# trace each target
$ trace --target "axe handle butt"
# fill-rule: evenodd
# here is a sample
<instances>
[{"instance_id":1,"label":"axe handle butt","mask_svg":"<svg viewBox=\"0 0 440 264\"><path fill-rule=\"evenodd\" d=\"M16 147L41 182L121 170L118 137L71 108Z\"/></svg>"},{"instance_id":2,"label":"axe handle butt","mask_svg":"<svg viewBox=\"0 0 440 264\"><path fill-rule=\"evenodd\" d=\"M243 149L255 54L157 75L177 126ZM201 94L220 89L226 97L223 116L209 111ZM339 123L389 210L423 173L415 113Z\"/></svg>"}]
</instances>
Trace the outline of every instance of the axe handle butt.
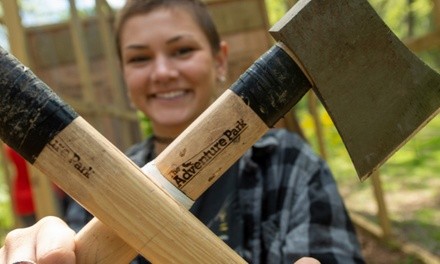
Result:
<instances>
[{"instance_id":1,"label":"axe handle butt","mask_svg":"<svg viewBox=\"0 0 440 264\"><path fill-rule=\"evenodd\" d=\"M128 263L136 257L137 252L133 249L111 229L105 225L96 218L93 218L86 226L81 229L75 237L76 242L75 252L76 250L76 263L80 264L95 263L99 264Z\"/></svg>"},{"instance_id":2,"label":"axe handle butt","mask_svg":"<svg viewBox=\"0 0 440 264\"><path fill-rule=\"evenodd\" d=\"M0 46L0 85L9 89L0 89L0 135L4 142L18 152L28 161L33 164L44 147L56 134L67 126L78 116L72 108L66 104L27 68Z\"/></svg>"}]
</instances>

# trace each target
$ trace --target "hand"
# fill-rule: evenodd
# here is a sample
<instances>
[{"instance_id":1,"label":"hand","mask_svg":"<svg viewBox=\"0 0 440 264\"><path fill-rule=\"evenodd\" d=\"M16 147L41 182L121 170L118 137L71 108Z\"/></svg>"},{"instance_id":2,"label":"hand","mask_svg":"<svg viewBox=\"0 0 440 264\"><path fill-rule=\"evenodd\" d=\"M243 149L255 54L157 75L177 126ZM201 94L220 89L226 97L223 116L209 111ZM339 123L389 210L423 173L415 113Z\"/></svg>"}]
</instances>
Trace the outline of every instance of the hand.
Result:
<instances>
[{"instance_id":1,"label":"hand","mask_svg":"<svg viewBox=\"0 0 440 264\"><path fill-rule=\"evenodd\" d=\"M304 257L300 259L293 263L296 264L319 264L321 263L317 260L313 258L308 257Z\"/></svg>"},{"instance_id":2,"label":"hand","mask_svg":"<svg viewBox=\"0 0 440 264\"><path fill-rule=\"evenodd\" d=\"M0 250L0 263L23 263L54 264L62 263L66 264L75 263L75 232L66 225L61 219L54 217L45 217L32 226L27 228L20 229L16 229L8 233L6 237L4 246Z\"/></svg>"}]
</instances>

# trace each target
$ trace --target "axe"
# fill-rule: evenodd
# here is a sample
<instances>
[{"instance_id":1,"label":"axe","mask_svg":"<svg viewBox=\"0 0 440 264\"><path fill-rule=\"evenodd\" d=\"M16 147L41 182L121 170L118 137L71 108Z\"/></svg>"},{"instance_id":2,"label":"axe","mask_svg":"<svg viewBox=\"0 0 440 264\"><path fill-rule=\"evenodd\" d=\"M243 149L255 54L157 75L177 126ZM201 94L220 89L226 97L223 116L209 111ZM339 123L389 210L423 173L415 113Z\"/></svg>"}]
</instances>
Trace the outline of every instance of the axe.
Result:
<instances>
[{"instance_id":1,"label":"axe","mask_svg":"<svg viewBox=\"0 0 440 264\"><path fill-rule=\"evenodd\" d=\"M83 205L107 226L132 248L154 262L238 262L242 261L184 209L202 193L249 147L282 117L312 87L330 114L345 144L360 178L365 179L437 113L439 100L436 95L440 80L437 74L414 56L389 30L366 1L315 1L299 1L270 31L279 42L250 67L232 87L228 90L170 145L152 164L147 165L147 173L143 173L29 71L5 52L1 51L0 94L0 137ZM107 262L117 249L105 255L101 250L87 254L91 261L100 259L99 254L104 254ZM107 237L106 233L90 237Z\"/></svg>"}]
</instances>

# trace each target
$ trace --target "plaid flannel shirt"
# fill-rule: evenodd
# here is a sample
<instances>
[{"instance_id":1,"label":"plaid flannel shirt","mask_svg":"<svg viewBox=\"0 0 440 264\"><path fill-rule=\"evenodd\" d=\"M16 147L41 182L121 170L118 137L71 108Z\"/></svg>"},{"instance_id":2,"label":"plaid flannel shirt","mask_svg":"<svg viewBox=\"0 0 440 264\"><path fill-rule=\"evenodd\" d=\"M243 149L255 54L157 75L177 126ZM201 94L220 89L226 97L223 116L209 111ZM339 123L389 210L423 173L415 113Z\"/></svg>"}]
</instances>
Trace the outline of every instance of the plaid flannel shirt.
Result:
<instances>
[{"instance_id":1,"label":"plaid flannel shirt","mask_svg":"<svg viewBox=\"0 0 440 264\"><path fill-rule=\"evenodd\" d=\"M254 146L196 201L191 210L199 219L236 251L249 263L282 263L291 264L298 259L305 256L313 257L324 263L364 263L356 235L332 175L325 162L315 155L310 148L299 136L282 129L272 129L257 142ZM142 166L153 158L153 144L150 138L130 148L127 154L137 165ZM91 218L79 205L72 204L67 215L68 222L76 231ZM149 263L139 256L132 263Z\"/></svg>"}]
</instances>

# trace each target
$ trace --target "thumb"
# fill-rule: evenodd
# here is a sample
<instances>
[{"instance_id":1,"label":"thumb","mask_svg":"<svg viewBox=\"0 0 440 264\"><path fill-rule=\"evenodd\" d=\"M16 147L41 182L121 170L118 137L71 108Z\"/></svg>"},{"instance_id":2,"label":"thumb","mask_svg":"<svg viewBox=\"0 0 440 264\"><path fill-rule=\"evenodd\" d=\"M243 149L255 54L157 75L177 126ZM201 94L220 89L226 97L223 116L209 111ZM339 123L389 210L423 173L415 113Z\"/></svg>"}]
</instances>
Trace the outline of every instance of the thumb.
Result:
<instances>
[{"instance_id":1,"label":"thumb","mask_svg":"<svg viewBox=\"0 0 440 264\"><path fill-rule=\"evenodd\" d=\"M319 264L321 263L317 260L313 258L309 257L304 257L300 259L293 263L294 264Z\"/></svg>"}]
</instances>

